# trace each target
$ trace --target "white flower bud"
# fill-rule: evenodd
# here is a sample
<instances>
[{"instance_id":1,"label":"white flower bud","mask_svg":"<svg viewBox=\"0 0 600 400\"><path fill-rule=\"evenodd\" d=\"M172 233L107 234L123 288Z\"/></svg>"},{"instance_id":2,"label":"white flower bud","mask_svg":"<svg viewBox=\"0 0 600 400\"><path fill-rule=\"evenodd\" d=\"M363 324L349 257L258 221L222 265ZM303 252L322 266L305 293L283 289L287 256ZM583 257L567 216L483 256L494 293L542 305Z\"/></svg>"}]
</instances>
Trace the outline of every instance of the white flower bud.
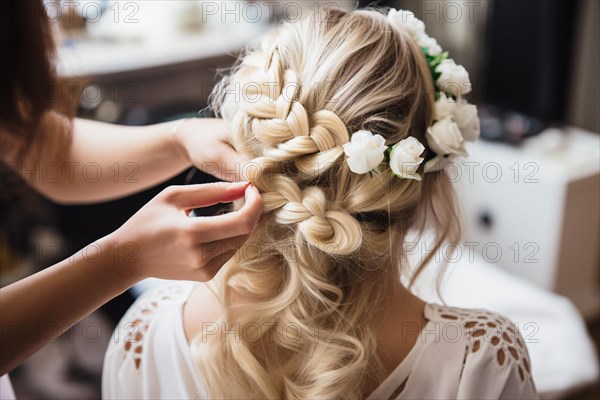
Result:
<instances>
[{"instance_id":1,"label":"white flower bud","mask_svg":"<svg viewBox=\"0 0 600 400\"><path fill-rule=\"evenodd\" d=\"M390 166L394 174L402 178L421 181L421 176L416 172L424 159L419 156L425 151L425 147L414 137L408 137L395 145L391 153L390 160Z\"/></svg>"},{"instance_id":2,"label":"white flower bud","mask_svg":"<svg viewBox=\"0 0 600 400\"><path fill-rule=\"evenodd\" d=\"M450 116L438 121L429 128L426 135L429 147L437 154L441 156L448 156L452 155L467 156L468 154L464 147L464 140L460 130L456 123L454 123Z\"/></svg>"},{"instance_id":3,"label":"white flower bud","mask_svg":"<svg viewBox=\"0 0 600 400\"><path fill-rule=\"evenodd\" d=\"M465 141L470 142L476 141L480 135L480 121L478 116L477 107L463 100L463 101L458 102L452 111L453 118L460 130Z\"/></svg>"},{"instance_id":4,"label":"white flower bud","mask_svg":"<svg viewBox=\"0 0 600 400\"><path fill-rule=\"evenodd\" d=\"M471 85L468 73L464 67L456 64L452 59L445 60L437 66L436 71L441 74L437 81L438 88L443 91L456 97L461 97L471 91Z\"/></svg>"},{"instance_id":5,"label":"white flower bud","mask_svg":"<svg viewBox=\"0 0 600 400\"><path fill-rule=\"evenodd\" d=\"M415 15L411 11L391 9L388 15L388 20L395 25L408 32L411 37L416 41L425 31L425 26L423 22L414 16Z\"/></svg>"},{"instance_id":6,"label":"white flower bud","mask_svg":"<svg viewBox=\"0 0 600 400\"><path fill-rule=\"evenodd\" d=\"M425 32L417 39L417 44L422 48L427 49L427 53L432 56L436 56L442 53L442 49L435 38L428 36Z\"/></svg>"},{"instance_id":7,"label":"white flower bud","mask_svg":"<svg viewBox=\"0 0 600 400\"><path fill-rule=\"evenodd\" d=\"M456 105L456 101L451 98L448 98L442 91L440 94L440 98L435 102L434 107L433 117L435 121L439 121L447 117L453 113L455 109Z\"/></svg>"},{"instance_id":8,"label":"white flower bud","mask_svg":"<svg viewBox=\"0 0 600 400\"><path fill-rule=\"evenodd\" d=\"M350 142L343 145L344 151L348 157L347 162L351 171L358 174L365 174L378 167L384 159L384 154L387 149L384 138L380 134L374 135L369 131L362 130L353 134Z\"/></svg>"}]
</instances>

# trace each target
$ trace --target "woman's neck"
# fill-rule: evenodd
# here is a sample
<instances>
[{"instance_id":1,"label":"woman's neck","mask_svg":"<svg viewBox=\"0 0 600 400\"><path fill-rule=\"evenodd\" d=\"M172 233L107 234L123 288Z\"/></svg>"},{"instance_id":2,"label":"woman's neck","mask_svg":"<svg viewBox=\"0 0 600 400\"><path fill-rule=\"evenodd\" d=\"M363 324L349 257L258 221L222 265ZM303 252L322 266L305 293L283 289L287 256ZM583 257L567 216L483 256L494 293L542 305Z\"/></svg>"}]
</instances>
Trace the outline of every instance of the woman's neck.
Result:
<instances>
[{"instance_id":1,"label":"woman's neck","mask_svg":"<svg viewBox=\"0 0 600 400\"><path fill-rule=\"evenodd\" d=\"M375 309L372 327L377 337L378 345L378 352L384 371L384 378L394 371L418 342L420 333L427 323L424 313L426 303L408 290L400 281L389 287L381 305ZM365 381L363 392L366 398L381 384L381 380L373 379Z\"/></svg>"}]
</instances>

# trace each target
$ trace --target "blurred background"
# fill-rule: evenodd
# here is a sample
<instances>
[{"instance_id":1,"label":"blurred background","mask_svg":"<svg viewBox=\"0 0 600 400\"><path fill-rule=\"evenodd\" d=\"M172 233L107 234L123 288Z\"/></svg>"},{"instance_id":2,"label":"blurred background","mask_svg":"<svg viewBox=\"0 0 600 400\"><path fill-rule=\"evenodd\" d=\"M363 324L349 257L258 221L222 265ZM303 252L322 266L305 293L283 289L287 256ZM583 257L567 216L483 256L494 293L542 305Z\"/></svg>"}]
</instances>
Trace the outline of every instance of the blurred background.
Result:
<instances>
[{"instance_id":1,"label":"blurred background","mask_svg":"<svg viewBox=\"0 0 600 400\"><path fill-rule=\"evenodd\" d=\"M600 338L600 83L600 2L593 0L549 1L290 1L134 1L45 1L45 9L52 21L58 44L57 68L65 86L78 100L77 113L80 117L127 125L146 125L189 116L206 117L207 98L219 78L218 72L230 66L244 46L282 20L293 22L326 7L350 10L358 6L376 5L408 9L425 22L428 31L455 60L469 70L474 89L468 100L480 106L483 139L468 149L472 156L451 173L462 196L467 230L461 258L451 259L452 273L444 290L445 300L456 306L486 307L505 314L517 321L530 351L534 379L543 398L569 399L600 398L598 379L598 349ZM206 182L214 179L191 170L158 187L118 201L90 206L62 206L53 204L22 184L15 190L13 175L2 165L0 208L0 285L6 285L58 261L112 231L167 185ZM123 294L45 348L11 374L17 397L44 399L88 399L99 398L102 359L113 328L141 288ZM431 301L436 300L423 282L421 296ZM101 333L89 337L90 326Z\"/></svg>"}]
</instances>

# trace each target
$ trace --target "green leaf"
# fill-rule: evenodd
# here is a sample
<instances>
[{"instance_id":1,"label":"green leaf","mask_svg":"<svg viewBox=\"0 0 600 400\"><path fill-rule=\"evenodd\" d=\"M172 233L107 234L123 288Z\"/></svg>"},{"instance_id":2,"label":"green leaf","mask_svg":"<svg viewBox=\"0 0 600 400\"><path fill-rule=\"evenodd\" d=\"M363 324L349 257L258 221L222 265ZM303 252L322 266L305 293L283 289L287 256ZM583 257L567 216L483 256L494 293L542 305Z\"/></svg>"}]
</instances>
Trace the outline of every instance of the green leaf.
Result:
<instances>
[{"instance_id":1,"label":"green leaf","mask_svg":"<svg viewBox=\"0 0 600 400\"><path fill-rule=\"evenodd\" d=\"M384 164L388 164L391 157L391 149L393 148L393 144L392 146L387 146L387 148L385 152L384 153L384 161L381 163Z\"/></svg>"},{"instance_id":2,"label":"green leaf","mask_svg":"<svg viewBox=\"0 0 600 400\"><path fill-rule=\"evenodd\" d=\"M386 152L386 154L389 160L390 158L391 160L391 157L393 150L395 146L395 145L393 146L389 146Z\"/></svg>"}]
</instances>

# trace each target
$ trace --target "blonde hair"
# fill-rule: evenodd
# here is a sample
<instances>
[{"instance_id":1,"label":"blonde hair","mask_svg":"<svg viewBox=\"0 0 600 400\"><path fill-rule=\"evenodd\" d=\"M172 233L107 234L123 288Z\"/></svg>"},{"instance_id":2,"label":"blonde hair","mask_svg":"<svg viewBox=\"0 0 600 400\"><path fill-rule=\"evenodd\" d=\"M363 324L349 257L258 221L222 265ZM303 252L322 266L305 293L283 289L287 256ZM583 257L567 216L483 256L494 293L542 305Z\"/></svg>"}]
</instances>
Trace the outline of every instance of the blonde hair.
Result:
<instances>
[{"instance_id":1,"label":"blonde hair","mask_svg":"<svg viewBox=\"0 0 600 400\"><path fill-rule=\"evenodd\" d=\"M423 53L408 35L389 24L385 16L373 9L350 12L331 11L294 23L283 24L247 51L230 75L226 76L213 98L213 108L230 123L233 143L237 150L254 161L250 179L262 192L266 213L248 240L217 276L218 294L225 309L223 320L227 335L200 334L193 342L193 354L209 395L215 398L361 398L366 378L382 381L385 372L378 356L376 334L371 328L374 308L383 301L385 290L399 280L405 252L403 245L409 232L423 233L429 225L437 230L436 248L448 239L458 238L460 231L452 188L443 171L425 175L423 182L398 179L382 166L379 176L360 175L349 172L342 146L353 132L364 129L384 136L389 145L411 135L426 144L425 133L431 121L434 96L433 82ZM414 279L434 254L430 253L418 268Z\"/></svg>"}]
</instances>

